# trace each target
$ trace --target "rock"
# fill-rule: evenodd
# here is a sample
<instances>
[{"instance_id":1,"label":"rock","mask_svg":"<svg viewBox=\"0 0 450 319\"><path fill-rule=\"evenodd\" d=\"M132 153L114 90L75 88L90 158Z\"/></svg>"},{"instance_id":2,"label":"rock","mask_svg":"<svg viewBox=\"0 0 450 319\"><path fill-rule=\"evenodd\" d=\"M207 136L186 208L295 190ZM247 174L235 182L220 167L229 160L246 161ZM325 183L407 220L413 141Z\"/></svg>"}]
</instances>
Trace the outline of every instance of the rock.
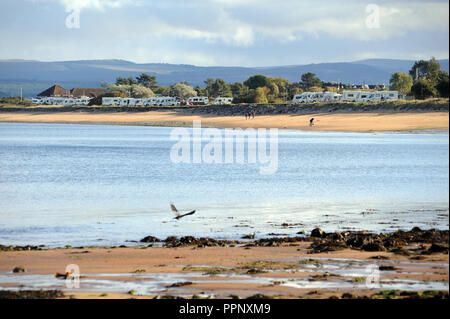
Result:
<instances>
[{"instance_id":1,"label":"rock","mask_svg":"<svg viewBox=\"0 0 450 319\"><path fill-rule=\"evenodd\" d=\"M35 290L9 291L5 290L7 291L0 291L0 299L49 299L64 298L65 296L63 292L59 290Z\"/></svg>"},{"instance_id":2,"label":"rock","mask_svg":"<svg viewBox=\"0 0 450 319\"><path fill-rule=\"evenodd\" d=\"M368 251L372 251L370 252L377 251L385 251L386 249L383 245L382 243L378 242L372 242L374 241L367 243L362 246L361 245L361 250Z\"/></svg>"},{"instance_id":3,"label":"rock","mask_svg":"<svg viewBox=\"0 0 450 319\"><path fill-rule=\"evenodd\" d=\"M26 268L23 266L17 266L13 269L13 273L22 273L26 272Z\"/></svg>"},{"instance_id":4,"label":"rock","mask_svg":"<svg viewBox=\"0 0 450 319\"><path fill-rule=\"evenodd\" d=\"M383 266L379 266L379 270L382 271L394 271L398 269L393 266L385 265Z\"/></svg>"},{"instance_id":5,"label":"rock","mask_svg":"<svg viewBox=\"0 0 450 319\"><path fill-rule=\"evenodd\" d=\"M193 285L193 282L188 281L186 282L178 282L171 285L167 285L166 288L177 288L186 286Z\"/></svg>"},{"instance_id":6,"label":"rock","mask_svg":"<svg viewBox=\"0 0 450 319\"><path fill-rule=\"evenodd\" d=\"M328 239L337 240L344 240L344 236L343 236L338 232L333 232L335 233L327 234L326 238L327 237Z\"/></svg>"},{"instance_id":7,"label":"rock","mask_svg":"<svg viewBox=\"0 0 450 319\"><path fill-rule=\"evenodd\" d=\"M245 299L273 299L273 297L266 295L260 294L257 294L250 296Z\"/></svg>"},{"instance_id":8,"label":"rock","mask_svg":"<svg viewBox=\"0 0 450 319\"><path fill-rule=\"evenodd\" d=\"M322 238L324 235L325 234L324 231L319 228L316 228L311 231L311 237Z\"/></svg>"},{"instance_id":9,"label":"rock","mask_svg":"<svg viewBox=\"0 0 450 319\"><path fill-rule=\"evenodd\" d=\"M343 241L325 240L318 240L314 242L313 242L310 247L312 249L311 253L318 253L334 251L341 250L347 248L347 244Z\"/></svg>"},{"instance_id":10,"label":"rock","mask_svg":"<svg viewBox=\"0 0 450 319\"><path fill-rule=\"evenodd\" d=\"M148 243L161 242L161 240L156 237L152 236L148 236L144 237L144 238L139 241L141 242Z\"/></svg>"},{"instance_id":11,"label":"rock","mask_svg":"<svg viewBox=\"0 0 450 319\"><path fill-rule=\"evenodd\" d=\"M373 256L368 259L381 260L389 260L390 258L386 256L382 256L378 255L377 256Z\"/></svg>"},{"instance_id":12,"label":"rock","mask_svg":"<svg viewBox=\"0 0 450 319\"><path fill-rule=\"evenodd\" d=\"M449 249L448 246L440 245L442 244L437 244L433 243L428 250L429 253L448 253Z\"/></svg>"}]
</instances>

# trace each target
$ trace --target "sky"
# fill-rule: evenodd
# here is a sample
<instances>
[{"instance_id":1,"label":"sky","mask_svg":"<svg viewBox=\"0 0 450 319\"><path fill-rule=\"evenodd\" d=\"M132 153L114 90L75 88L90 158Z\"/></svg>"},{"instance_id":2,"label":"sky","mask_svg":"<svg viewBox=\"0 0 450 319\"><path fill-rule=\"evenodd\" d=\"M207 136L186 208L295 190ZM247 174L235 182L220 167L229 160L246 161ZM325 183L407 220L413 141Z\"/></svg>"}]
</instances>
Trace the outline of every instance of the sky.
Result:
<instances>
[{"instance_id":1,"label":"sky","mask_svg":"<svg viewBox=\"0 0 450 319\"><path fill-rule=\"evenodd\" d=\"M341 1L327 0L196 0L186 1L164 0L0 0L0 59L17 59L51 61L107 59L122 59L139 63L160 63L191 64L201 66L243 66L254 67L307 64L311 63L355 61L370 58L409 59L429 59L432 55L439 59L449 59L449 1L431 1L421 0L366 1L356 0Z\"/></svg>"}]
</instances>

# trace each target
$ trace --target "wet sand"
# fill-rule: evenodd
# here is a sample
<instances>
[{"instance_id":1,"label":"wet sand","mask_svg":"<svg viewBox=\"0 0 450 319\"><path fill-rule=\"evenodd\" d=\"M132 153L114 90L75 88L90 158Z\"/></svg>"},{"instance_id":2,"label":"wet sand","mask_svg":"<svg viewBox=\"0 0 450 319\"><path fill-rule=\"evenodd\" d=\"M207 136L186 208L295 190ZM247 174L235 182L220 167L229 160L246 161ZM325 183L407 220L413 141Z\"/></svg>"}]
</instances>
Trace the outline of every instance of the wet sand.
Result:
<instances>
[{"instance_id":1,"label":"wet sand","mask_svg":"<svg viewBox=\"0 0 450 319\"><path fill-rule=\"evenodd\" d=\"M261 294L283 298L328 298L332 296L340 297L344 293L350 293L355 296L371 296L381 289L370 289L365 286L364 268L368 265L382 266L387 265L394 267L392 271L380 271L381 281L413 281L427 284L440 283L448 288L448 255L441 253L421 256L420 260L414 260L410 257L390 252L368 252L348 249L331 252L311 254L309 250L310 242L284 243L277 247L207 247L201 248L189 246L174 248L140 246L124 248L98 248L56 249L36 251L0 251L0 274L12 276L12 269L20 264L27 269L26 273L15 274L17 281L2 282L0 275L0 288L7 289L27 286L20 276L45 275L54 280L50 283L53 289L62 289L67 297L78 298L151 298L168 295L190 297L194 295L227 298L233 295L247 297L256 294ZM77 264L80 268L82 288L65 291L65 281L53 279L56 272L63 273L68 264ZM93 291L82 282L88 279L91 282L97 280L108 280L120 289L99 288ZM152 293L129 293L127 284L146 284L155 286ZM347 273L362 271L362 275L351 275ZM169 287L178 282L185 282L178 287ZM305 283L310 286L303 287L298 283Z\"/></svg>"},{"instance_id":2,"label":"wet sand","mask_svg":"<svg viewBox=\"0 0 450 319\"><path fill-rule=\"evenodd\" d=\"M141 125L164 126L192 126L192 121L201 120L203 127L234 128L272 128L329 131L363 132L382 131L438 130L449 130L449 112L407 113L325 113L301 115L291 114L269 115L257 115L255 119L246 120L244 116L195 115L182 111L153 111L146 112L89 113L85 112L38 112L34 113L24 112L0 113L0 122L47 123L100 124ZM309 120L313 116L316 120L316 126L309 127Z\"/></svg>"}]
</instances>

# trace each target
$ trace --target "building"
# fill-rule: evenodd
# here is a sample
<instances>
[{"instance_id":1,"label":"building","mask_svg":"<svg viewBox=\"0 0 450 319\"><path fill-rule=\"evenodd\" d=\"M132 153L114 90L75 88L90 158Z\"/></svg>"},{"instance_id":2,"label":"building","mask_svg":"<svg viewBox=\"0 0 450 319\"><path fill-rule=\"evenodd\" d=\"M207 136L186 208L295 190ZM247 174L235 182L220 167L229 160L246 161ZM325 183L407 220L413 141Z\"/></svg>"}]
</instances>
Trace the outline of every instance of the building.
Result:
<instances>
[{"instance_id":1,"label":"building","mask_svg":"<svg viewBox=\"0 0 450 319\"><path fill-rule=\"evenodd\" d=\"M71 97L76 98L95 98L106 93L106 90L105 90L101 88L74 88L70 91Z\"/></svg>"},{"instance_id":2,"label":"building","mask_svg":"<svg viewBox=\"0 0 450 319\"><path fill-rule=\"evenodd\" d=\"M38 98L49 97L70 97L70 91L65 89L58 85L55 85L51 87L42 92L37 95Z\"/></svg>"},{"instance_id":3,"label":"building","mask_svg":"<svg viewBox=\"0 0 450 319\"><path fill-rule=\"evenodd\" d=\"M106 90L99 88L74 88L71 90L67 90L56 84L42 92L37 95L38 98L51 97L56 97L79 98L94 98L106 93Z\"/></svg>"}]
</instances>

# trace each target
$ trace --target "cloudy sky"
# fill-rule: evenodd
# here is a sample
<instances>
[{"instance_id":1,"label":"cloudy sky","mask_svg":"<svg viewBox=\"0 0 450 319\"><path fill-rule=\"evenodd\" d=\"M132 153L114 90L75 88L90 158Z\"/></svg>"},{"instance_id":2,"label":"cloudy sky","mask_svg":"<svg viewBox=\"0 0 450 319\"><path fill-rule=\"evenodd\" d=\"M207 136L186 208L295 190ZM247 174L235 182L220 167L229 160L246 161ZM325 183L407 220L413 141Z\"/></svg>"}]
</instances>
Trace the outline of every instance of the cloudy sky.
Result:
<instances>
[{"instance_id":1,"label":"cloudy sky","mask_svg":"<svg viewBox=\"0 0 450 319\"><path fill-rule=\"evenodd\" d=\"M193 64L203 66L219 65L228 66L266 66L348 61L369 58L415 59L435 57L449 58L449 1L402 0L382 1L371 0L367 1L355 0L344 1L324 0L320 1L300 0L193 0L189 1L159 0L0 0L0 59L23 59L49 61L92 59L124 59L140 63L160 63Z\"/></svg>"}]
</instances>

